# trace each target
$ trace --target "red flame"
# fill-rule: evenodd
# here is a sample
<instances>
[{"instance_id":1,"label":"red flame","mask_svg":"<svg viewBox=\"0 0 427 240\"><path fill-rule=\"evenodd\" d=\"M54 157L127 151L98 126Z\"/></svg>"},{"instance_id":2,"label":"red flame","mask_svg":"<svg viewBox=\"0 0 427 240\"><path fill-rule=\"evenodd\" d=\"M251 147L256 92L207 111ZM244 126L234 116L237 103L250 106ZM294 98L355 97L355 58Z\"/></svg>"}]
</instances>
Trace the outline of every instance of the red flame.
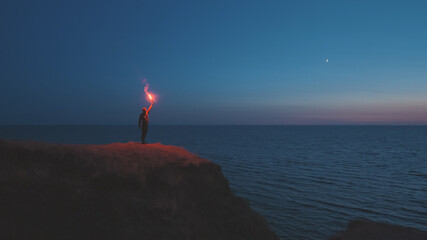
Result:
<instances>
[{"instance_id":1,"label":"red flame","mask_svg":"<svg viewBox=\"0 0 427 240\"><path fill-rule=\"evenodd\" d=\"M150 102L155 102L156 100L156 96L152 93L148 91L149 86L145 78L143 81L145 84L144 91Z\"/></svg>"}]
</instances>

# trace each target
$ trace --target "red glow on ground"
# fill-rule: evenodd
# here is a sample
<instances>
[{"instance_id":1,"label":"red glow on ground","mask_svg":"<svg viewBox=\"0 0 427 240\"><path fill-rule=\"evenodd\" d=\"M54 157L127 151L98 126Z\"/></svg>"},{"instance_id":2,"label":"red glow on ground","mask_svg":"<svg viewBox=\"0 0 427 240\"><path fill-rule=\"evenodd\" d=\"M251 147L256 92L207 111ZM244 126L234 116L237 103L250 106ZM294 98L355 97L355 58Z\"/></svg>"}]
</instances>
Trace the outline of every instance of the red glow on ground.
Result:
<instances>
[{"instance_id":1,"label":"red glow on ground","mask_svg":"<svg viewBox=\"0 0 427 240\"><path fill-rule=\"evenodd\" d=\"M85 149L90 151L91 156L98 156L102 161L106 162L108 166L117 170L130 173L139 171L144 167L157 167L169 164L175 164L180 166L187 165L197 165L209 163L209 161L189 152L183 148L168 145L164 145L159 143L145 144L131 142L127 143L115 143L104 145L65 145L79 149Z\"/></svg>"}]
</instances>

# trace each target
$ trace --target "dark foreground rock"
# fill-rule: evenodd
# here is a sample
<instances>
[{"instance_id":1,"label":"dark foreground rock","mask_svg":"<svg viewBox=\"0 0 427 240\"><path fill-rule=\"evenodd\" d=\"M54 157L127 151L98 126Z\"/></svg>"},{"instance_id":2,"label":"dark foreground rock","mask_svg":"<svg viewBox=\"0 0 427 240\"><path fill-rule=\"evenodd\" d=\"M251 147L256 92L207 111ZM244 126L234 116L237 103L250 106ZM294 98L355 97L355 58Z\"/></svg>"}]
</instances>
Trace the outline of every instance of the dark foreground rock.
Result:
<instances>
[{"instance_id":1,"label":"dark foreground rock","mask_svg":"<svg viewBox=\"0 0 427 240\"><path fill-rule=\"evenodd\" d=\"M411 228L394 225L383 223L374 222L366 220L355 220L350 223L345 231L329 239L332 240L427 240L427 232Z\"/></svg>"},{"instance_id":2,"label":"dark foreground rock","mask_svg":"<svg viewBox=\"0 0 427 240\"><path fill-rule=\"evenodd\" d=\"M136 143L101 145L64 145L0 140L0 239L208 239L278 239L262 216L253 211L245 200L234 196L219 166L177 147L154 144L143 145Z\"/></svg>"}]
</instances>

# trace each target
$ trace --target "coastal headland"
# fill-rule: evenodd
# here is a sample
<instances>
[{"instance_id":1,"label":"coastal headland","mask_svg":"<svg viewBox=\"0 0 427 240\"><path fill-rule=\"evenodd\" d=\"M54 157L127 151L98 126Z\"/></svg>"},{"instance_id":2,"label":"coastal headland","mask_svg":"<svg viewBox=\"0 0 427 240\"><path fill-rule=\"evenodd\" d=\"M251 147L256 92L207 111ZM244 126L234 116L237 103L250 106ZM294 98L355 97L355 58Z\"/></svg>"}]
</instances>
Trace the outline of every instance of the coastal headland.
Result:
<instances>
[{"instance_id":1,"label":"coastal headland","mask_svg":"<svg viewBox=\"0 0 427 240\"><path fill-rule=\"evenodd\" d=\"M159 144L117 143L106 145L71 145L21 141L12 141L0 140L0 239L7 239L240 239L279 239L271 230L263 217L251 209L247 201L234 195L227 180L222 174L220 166L187 151L183 148Z\"/></svg>"},{"instance_id":2,"label":"coastal headland","mask_svg":"<svg viewBox=\"0 0 427 240\"><path fill-rule=\"evenodd\" d=\"M79 145L46 143L27 141L0 140L0 239L175 239L224 239L249 240L253 239L266 240L279 238L270 228L266 220L252 209L246 200L235 196L221 170L220 166L178 147L159 144L117 143L105 145ZM352 221L346 230L330 238L334 240L402 239L413 240L427 240L427 232L405 227L367 221Z\"/></svg>"}]
</instances>

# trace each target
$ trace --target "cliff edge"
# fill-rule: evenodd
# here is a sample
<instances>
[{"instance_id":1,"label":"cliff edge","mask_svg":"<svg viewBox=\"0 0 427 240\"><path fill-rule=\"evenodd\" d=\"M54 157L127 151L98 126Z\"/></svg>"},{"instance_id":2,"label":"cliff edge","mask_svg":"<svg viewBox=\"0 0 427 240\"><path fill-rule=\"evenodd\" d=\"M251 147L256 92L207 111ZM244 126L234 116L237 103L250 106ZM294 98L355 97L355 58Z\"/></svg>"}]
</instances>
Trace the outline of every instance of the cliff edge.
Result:
<instances>
[{"instance_id":1,"label":"cliff edge","mask_svg":"<svg viewBox=\"0 0 427 240\"><path fill-rule=\"evenodd\" d=\"M251 209L244 199L234 196L219 166L207 160L190 153L182 148L160 144L118 143L106 145L72 145L0 140L0 239L246 239L279 239L268 226L264 218Z\"/></svg>"}]
</instances>

